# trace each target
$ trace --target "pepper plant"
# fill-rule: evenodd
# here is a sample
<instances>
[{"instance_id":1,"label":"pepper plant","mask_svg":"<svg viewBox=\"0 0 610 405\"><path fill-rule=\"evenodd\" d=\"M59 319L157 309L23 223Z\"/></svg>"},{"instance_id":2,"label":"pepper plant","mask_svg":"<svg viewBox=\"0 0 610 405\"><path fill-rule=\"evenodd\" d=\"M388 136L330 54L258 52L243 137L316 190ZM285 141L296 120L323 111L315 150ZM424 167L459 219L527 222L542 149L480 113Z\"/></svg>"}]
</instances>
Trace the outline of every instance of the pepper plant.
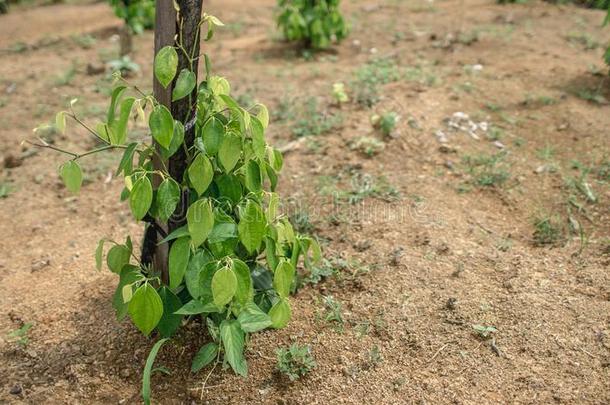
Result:
<instances>
[{"instance_id":1,"label":"pepper plant","mask_svg":"<svg viewBox=\"0 0 610 405\"><path fill-rule=\"evenodd\" d=\"M133 33L139 34L143 32L144 30L153 28L155 19L155 0L110 0L110 3L116 16L124 20Z\"/></svg>"},{"instance_id":2,"label":"pepper plant","mask_svg":"<svg viewBox=\"0 0 610 405\"><path fill-rule=\"evenodd\" d=\"M334 42L338 42L347 36L349 30L348 26L339 10L339 0L278 0L277 23L281 30L285 38L289 41L297 41L302 43L306 48L319 49L327 48Z\"/></svg>"},{"instance_id":3,"label":"pepper plant","mask_svg":"<svg viewBox=\"0 0 610 405\"><path fill-rule=\"evenodd\" d=\"M118 320L128 317L146 337L156 332L162 338L171 337L185 321L199 317L212 340L194 356L192 368L194 372L220 359L243 377L248 373L244 352L248 334L268 328L283 328L291 318L290 294L295 287L295 273L300 263L309 268L320 260L320 248L315 239L295 232L289 221L280 212L280 200L276 190L283 161L281 153L266 142L265 133L269 119L268 109L262 103L247 107L240 106L232 96L229 82L223 77L212 75L209 57L204 54L206 78L197 85L195 71L187 68L177 71L179 52L187 53L191 68L195 59L179 42L172 46L164 46L154 57L154 74L164 88L173 83L172 100L188 100L194 116L185 124L175 119L168 108L117 75L118 85L113 90L105 120L94 127L87 125L71 108L56 115L56 127L64 132L67 119L72 119L86 128L103 146L82 153L70 151L39 141L34 145L54 149L70 157L60 168L60 175L69 190L78 194L82 181L81 159L105 150L120 150L123 154L115 174L125 179L121 199L127 202L135 220L148 223L149 228L168 221L181 225L166 233L161 229L156 229L163 237L159 244L169 244L168 266L170 278L165 282L162 272L152 263L138 259L129 235L123 243L105 238L100 241L95 252L96 267L101 270L104 260L109 270L117 275L118 283L112 301ZM181 178L173 178L163 163L179 151L184 152L187 169ZM147 123L153 142L130 140L131 122L137 120ZM208 23L208 40L212 36L214 27L222 24L217 18L204 14L202 22ZM156 353L165 340L160 340L147 364L148 376ZM184 134L194 128L195 137L191 145L186 142ZM145 377L145 391L150 389Z\"/></svg>"}]
</instances>

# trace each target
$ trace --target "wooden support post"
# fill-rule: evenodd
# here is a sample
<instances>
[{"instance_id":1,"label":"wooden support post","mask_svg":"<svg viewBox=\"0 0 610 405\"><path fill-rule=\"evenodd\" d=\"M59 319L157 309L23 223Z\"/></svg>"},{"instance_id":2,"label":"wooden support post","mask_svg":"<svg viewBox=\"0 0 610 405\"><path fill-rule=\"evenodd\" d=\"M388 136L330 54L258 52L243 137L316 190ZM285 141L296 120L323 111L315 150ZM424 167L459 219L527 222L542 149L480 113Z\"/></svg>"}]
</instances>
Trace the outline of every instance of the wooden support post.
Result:
<instances>
[{"instance_id":1,"label":"wooden support post","mask_svg":"<svg viewBox=\"0 0 610 405\"><path fill-rule=\"evenodd\" d=\"M156 0L155 38L154 43L155 54L165 46L181 43L182 47L190 56L189 58L182 50L178 49L179 60L177 74L183 69L191 69L191 58L193 71L197 76L200 45L200 24L202 9L202 0L175 0L180 10L176 11L173 0ZM174 119L183 123L185 127L185 137L184 141L187 149L194 144L195 133L194 121L196 110L197 88L194 89L191 97L186 97L173 103L171 99L173 89L175 82L165 88L153 77L154 84L153 89L154 96L159 103L165 105L171 112ZM149 231L153 227L149 227L145 236L144 246L150 246L154 243L153 267L161 273L162 282L167 285L169 281L168 253L170 244L157 245L160 237L155 230ZM169 160L166 164L170 174L178 183L182 183L183 177L188 165L186 151L181 147ZM188 195L183 194L177 210L167 224L156 224L168 233L185 224ZM164 167L158 156L153 161L154 167L158 169ZM156 177L154 187L158 186L160 179Z\"/></svg>"}]
</instances>

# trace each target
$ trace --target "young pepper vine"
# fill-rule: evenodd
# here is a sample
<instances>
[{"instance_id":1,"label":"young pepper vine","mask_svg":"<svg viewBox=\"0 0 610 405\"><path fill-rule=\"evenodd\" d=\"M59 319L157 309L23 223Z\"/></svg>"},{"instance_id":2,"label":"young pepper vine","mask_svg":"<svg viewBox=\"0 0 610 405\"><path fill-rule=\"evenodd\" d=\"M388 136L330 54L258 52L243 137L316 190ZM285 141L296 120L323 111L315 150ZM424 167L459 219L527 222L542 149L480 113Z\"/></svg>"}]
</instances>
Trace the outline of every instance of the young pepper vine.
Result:
<instances>
[{"instance_id":1,"label":"young pepper vine","mask_svg":"<svg viewBox=\"0 0 610 405\"><path fill-rule=\"evenodd\" d=\"M129 235L124 243L102 238L95 252L96 267L101 270L105 251L106 265L118 278L118 284L111 301L119 320L129 316L136 327L146 336L156 331L163 338L171 337L185 321L200 315L212 341L201 348L193 360L194 372L221 358L239 375L248 375L244 351L248 334L268 328L283 328L291 317L290 293L294 291L296 270L300 263L309 268L319 261L321 256L319 245L314 238L297 233L280 210L280 200L276 190L283 161L281 153L266 142L265 131L269 122L268 109L260 103L244 109L231 95L230 84L225 78L212 75L209 60L206 55L206 78L197 85L194 72L187 69L177 72L177 52L182 51L179 44L162 48L155 57L154 74L164 87L176 79L172 99L177 100L191 96L196 87L196 114L193 121L196 137L191 147L184 143L185 124L173 118L169 110L152 97L118 77L121 84L114 88L105 121L92 128L83 122L71 108L56 115L56 127L63 132L68 117L83 126L104 145L82 153L68 151L41 141L32 144L58 151L71 157L60 168L60 174L68 190L78 193L82 182L81 159L101 151L120 149L123 153L115 175L125 179L121 199L127 202L136 221L154 222L179 217L186 224L165 235L161 243L169 244L169 281L164 283L154 265L140 261L136 256ZM187 170L183 178L172 178L166 167L154 168L153 159L167 160L181 148L185 151ZM136 120L147 125L151 136L160 147L156 149L149 140L130 140L130 122ZM204 15L210 39L214 26L223 24L213 16ZM187 206L183 213L178 205L186 194ZM155 346L155 356L162 341Z\"/></svg>"}]
</instances>

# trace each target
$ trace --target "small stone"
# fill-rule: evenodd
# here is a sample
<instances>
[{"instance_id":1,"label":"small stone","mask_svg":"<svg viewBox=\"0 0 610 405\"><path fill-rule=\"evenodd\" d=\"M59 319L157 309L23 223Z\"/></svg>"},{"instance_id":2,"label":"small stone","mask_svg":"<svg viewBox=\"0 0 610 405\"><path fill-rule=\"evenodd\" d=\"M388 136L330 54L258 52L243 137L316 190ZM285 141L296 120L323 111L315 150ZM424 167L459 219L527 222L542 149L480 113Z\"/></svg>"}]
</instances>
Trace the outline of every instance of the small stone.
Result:
<instances>
[{"instance_id":1,"label":"small stone","mask_svg":"<svg viewBox=\"0 0 610 405\"><path fill-rule=\"evenodd\" d=\"M96 75L104 73L106 67L102 64L88 63L86 69L87 76L88 75Z\"/></svg>"},{"instance_id":2,"label":"small stone","mask_svg":"<svg viewBox=\"0 0 610 405\"><path fill-rule=\"evenodd\" d=\"M119 373L122 378L128 378L131 374L131 370L130 370L126 368L125 369L121 369Z\"/></svg>"},{"instance_id":3,"label":"small stone","mask_svg":"<svg viewBox=\"0 0 610 405\"><path fill-rule=\"evenodd\" d=\"M441 153L447 154L452 153L456 153L457 151L458 150L454 147L449 146L449 145L444 144L439 146L438 151Z\"/></svg>"},{"instance_id":4,"label":"small stone","mask_svg":"<svg viewBox=\"0 0 610 405\"><path fill-rule=\"evenodd\" d=\"M7 154L4 158L4 167L9 169L18 167L22 165L23 161L22 159L11 154Z\"/></svg>"},{"instance_id":5,"label":"small stone","mask_svg":"<svg viewBox=\"0 0 610 405\"><path fill-rule=\"evenodd\" d=\"M495 146L499 149L504 149L505 147L505 145L499 141L495 141L493 142L494 146Z\"/></svg>"},{"instance_id":6,"label":"small stone","mask_svg":"<svg viewBox=\"0 0 610 405\"><path fill-rule=\"evenodd\" d=\"M22 393L22 387L20 385L16 385L12 387L9 392L13 395L18 395Z\"/></svg>"},{"instance_id":7,"label":"small stone","mask_svg":"<svg viewBox=\"0 0 610 405\"><path fill-rule=\"evenodd\" d=\"M452 297L447 300L445 307L450 310L455 310L457 307L458 300L457 299Z\"/></svg>"}]
</instances>

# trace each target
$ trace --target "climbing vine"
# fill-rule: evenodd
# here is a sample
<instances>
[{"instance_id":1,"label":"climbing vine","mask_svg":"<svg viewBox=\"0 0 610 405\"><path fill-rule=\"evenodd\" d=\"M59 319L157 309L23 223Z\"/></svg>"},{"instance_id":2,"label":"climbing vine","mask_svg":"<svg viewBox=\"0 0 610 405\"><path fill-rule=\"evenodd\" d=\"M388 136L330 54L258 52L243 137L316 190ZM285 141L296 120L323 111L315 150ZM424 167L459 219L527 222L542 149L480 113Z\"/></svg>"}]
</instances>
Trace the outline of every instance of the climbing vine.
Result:
<instances>
[{"instance_id":1,"label":"climbing vine","mask_svg":"<svg viewBox=\"0 0 610 405\"><path fill-rule=\"evenodd\" d=\"M71 101L69 109L56 114L56 127L64 133L68 119L85 127L103 146L82 153L65 150L38 140L35 145L63 153L70 158L60 167L60 175L69 191L78 193L82 183L81 160L100 151L120 150L123 154L115 174L125 179L121 199L127 202L135 220L145 222L149 227L169 221L183 224L167 234L163 229L156 229L164 237L160 244L169 244L169 280L164 282L162 273L154 265L139 259L129 236L122 242L105 238L100 241L95 252L96 267L100 270L105 262L109 270L117 275L118 283L112 301L118 320L128 317L146 337L156 332L163 339L173 336L185 321L201 317L211 339L193 358L192 370L196 372L212 363L225 362L239 375L246 376L248 371L244 351L248 334L268 328L283 328L291 318L290 293L294 290L296 270L300 263L309 268L321 259L320 248L315 239L296 232L280 210L280 200L276 190L283 161L281 153L266 142L265 131L269 122L269 112L263 104L243 107L231 96L230 84L225 78L213 75L209 58L205 55L205 78L197 85L195 72L188 68L178 71L178 54L184 52L193 67L193 57L179 44L162 48L154 58L154 74L164 88L174 82L172 96L173 101L188 99L194 115L184 123L174 119L169 109L118 75L105 120L92 128L76 114ZM164 163L179 150L185 151L187 170L182 178L173 178ZM134 119L147 124L153 142L132 140L130 130ZM150 368L158 350L165 340L160 340L151 354L144 379L143 396L150 396ZM204 15L202 22L208 23L208 40L212 37L214 27L223 24L213 16ZM195 138L192 145L185 143L185 132L194 126Z\"/></svg>"}]
</instances>

